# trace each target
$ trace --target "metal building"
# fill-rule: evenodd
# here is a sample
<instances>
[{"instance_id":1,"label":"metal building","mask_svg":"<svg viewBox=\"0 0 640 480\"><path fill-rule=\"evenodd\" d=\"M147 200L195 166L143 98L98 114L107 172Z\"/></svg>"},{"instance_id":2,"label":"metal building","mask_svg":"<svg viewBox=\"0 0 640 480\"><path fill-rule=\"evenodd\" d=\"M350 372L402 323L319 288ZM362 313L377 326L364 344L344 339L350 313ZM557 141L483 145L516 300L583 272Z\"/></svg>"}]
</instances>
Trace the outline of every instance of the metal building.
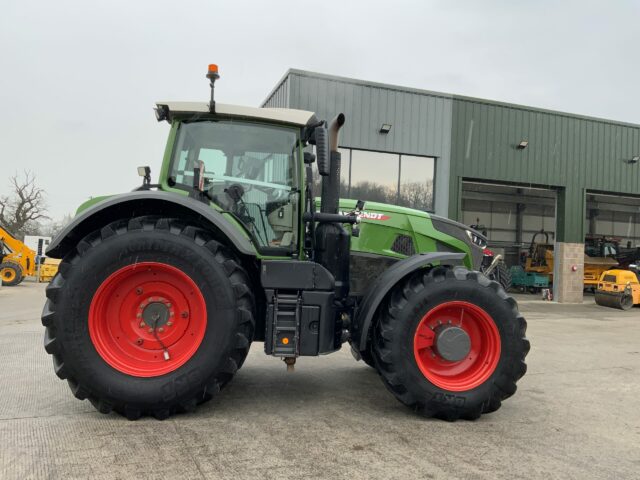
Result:
<instances>
[{"instance_id":1,"label":"metal building","mask_svg":"<svg viewBox=\"0 0 640 480\"><path fill-rule=\"evenodd\" d=\"M432 211L468 224L480 224L487 233L492 247L501 251L509 264L515 264L536 233L543 230L555 244L554 290L559 301L581 301L585 234L614 235L627 245L640 245L640 125L636 125L487 100L370 82L290 69L262 103L266 107L284 107L316 111L320 118L330 118L338 112L345 113L347 120L342 137L344 196L391 202Z\"/></svg>"}]
</instances>

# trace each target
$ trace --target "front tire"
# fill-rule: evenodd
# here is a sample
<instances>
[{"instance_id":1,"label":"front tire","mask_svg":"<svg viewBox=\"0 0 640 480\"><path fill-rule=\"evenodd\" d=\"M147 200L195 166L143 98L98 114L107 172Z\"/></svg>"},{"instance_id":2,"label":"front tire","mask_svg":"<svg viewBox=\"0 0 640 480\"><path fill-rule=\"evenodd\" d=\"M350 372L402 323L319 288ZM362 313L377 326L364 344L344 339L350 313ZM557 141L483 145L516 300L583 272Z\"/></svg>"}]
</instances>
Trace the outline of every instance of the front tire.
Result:
<instances>
[{"instance_id":1,"label":"front tire","mask_svg":"<svg viewBox=\"0 0 640 480\"><path fill-rule=\"evenodd\" d=\"M379 373L388 389L404 404L426 416L455 420L459 418L476 419L483 413L493 412L501 406L501 402L515 393L517 380L526 372L525 357L529 350L529 343L525 336L526 322L518 311L516 303L497 282L489 280L479 272L471 272L463 268L435 267L426 273L420 272L406 279L393 290L374 330L373 352Z\"/></svg>"},{"instance_id":2,"label":"front tire","mask_svg":"<svg viewBox=\"0 0 640 480\"><path fill-rule=\"evenodd\" d=\"M21 283L24 277L21 265L8 261L0 264L0 280L3 286L15 286Z\"/></svg>"},{"instance_id":3,"label":"front tire","mask_svg":"<svg viewBox=\"0 0 640 480\"><path fill-rule=\"evenodd\" d=\"M66 257L46 292L48 299L43 311L42 322L45 327L45 350L52 355L56 374L67 381L77 399L88 399L102 414L114 410L132 420L146 414L162 419L176 412L193 410L197 404L209 399L231 379L247 355L254 328L254 300L247 274L233 254L202 229L171 219L152 217L141 217L113 223L90 235L78 244L77 250Z\"/></svg>"}]
</instances>

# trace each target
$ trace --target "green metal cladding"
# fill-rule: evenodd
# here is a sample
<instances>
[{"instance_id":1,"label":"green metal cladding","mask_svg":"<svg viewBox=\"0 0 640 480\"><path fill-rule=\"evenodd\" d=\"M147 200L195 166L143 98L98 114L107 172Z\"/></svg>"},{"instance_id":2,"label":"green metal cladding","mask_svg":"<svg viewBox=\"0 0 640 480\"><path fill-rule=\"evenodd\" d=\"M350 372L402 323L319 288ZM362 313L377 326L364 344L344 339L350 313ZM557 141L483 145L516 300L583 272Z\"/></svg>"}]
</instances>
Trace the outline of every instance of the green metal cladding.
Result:
<instances>
[{"instance_id":1,"label":"green metal cladding","mask_svg":"<svg viewBox=\"0 0 640 480\"><path fill-rule=\"evenodd\" d=\"M506 104L459 97L454 96L453 105L450 193L450 215L459 216L460 178L488 180L554 188L558 189L558 241L582 243L585 231L584 219L585 194L587 190L640 195L640 165L625 162L640 154L640 126L620 123ZM523 140L529 141L526 149L517 149L516 145Z\"/></svg>"},{"instance_id":2,"label":"green metal cladding","mask_svg":"<svg viewBox=\"0 0 640 480\"><path fill-rule=\"evenodd\" d=\"M460 203L462 179L475 179L551 188L558 191L557 214L557 241L582 243L585 232L585 195L588 190L609 193L640 195L640 163L632 164L624 162L640 154L640 126L618 122L504 103L332 76L298 70L289 70L267 98L262 106L295 108L316 111L321 118L328 118L339 111L348 115L341 144L345 147L436 157L436 213L461 220ZM388 135L379 135L378 130L382 123L390 123L394 126ZM523 140L529 141L526 149L517 149L516 145Z\"/></svg>"}]
</instances>

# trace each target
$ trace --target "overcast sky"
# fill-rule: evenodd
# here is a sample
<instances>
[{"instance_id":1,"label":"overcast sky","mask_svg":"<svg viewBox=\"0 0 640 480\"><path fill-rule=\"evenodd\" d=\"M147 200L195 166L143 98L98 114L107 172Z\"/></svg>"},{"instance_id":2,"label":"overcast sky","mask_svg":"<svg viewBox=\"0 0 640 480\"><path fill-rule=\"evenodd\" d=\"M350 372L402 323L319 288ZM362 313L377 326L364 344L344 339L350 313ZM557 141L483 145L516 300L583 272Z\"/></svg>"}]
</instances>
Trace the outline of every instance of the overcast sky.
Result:
<instances>
[{"instance_id":1,"label":"overcast sky","mask_svg":"<svg viewBox=\"0 0 640 480\"><path fill-rule=\"evenodd\" d=\"M47 192L51 216L61 217L90 196L127 191L139 184L135 166L148 165L158 174L168 126L156 123L152 110L155 100L208 100L208 83L204 76L208 63L219 63L221 76L215 95L220 102L258 106L289 67L419 88L506 101L636 123L640 123L640 72L639 39L640 1L589 2L585 1L359 1L157 1L57 1L3 0L0 15L0 194L8 192L7 177L26 168L33 171Z\"/></svg>"}]
</instances>

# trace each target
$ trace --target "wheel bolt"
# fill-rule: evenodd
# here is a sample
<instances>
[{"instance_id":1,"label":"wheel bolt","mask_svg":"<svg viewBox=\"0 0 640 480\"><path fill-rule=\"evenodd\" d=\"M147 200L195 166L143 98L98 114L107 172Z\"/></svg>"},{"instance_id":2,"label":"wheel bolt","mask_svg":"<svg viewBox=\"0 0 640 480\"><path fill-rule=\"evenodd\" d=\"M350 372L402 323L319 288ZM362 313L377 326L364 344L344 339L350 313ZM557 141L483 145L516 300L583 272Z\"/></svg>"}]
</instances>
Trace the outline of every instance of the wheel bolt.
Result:
<instances>
[{"instance_id":1,"label":"wheel bolt","mask_svg":"<svg viewBox=\"0 0 640 480\"><path fill-rule=\"evenodd\" d=\"M169 321L165 324L169 327L173 325L173 322Z\"/></svg>"},{"instance_id":2,"label":"wheel bolt","mask_svg":"<svg viewBox=\"0 0 640 480\"><path fill-rule=\"evenodd\" d=\"M161 333L164 332L164 328L163 327L159 327L158 331Z\"/></svg>"},{"instance_id":3,"label":"wheel bolt","mask_svg":"<svg viewBox=\"0 0 640 480\"><path fill-rule=\"evenodd\" d=\"M153 333L153 329L151 328L149 328L148 331L149 333Z\"/></svg>"},{"instance_id":4,"label":"wheel bolt","mask_svg":"<svg viewBox=\"0 0 640 480\"><path fill-rule=\"evenodd\" d=\"M139 318L143 317L142 316L142 314L141 313L137 313L136 317Z\"/></svg>"},{"instance_id":5,"label":"wheel bolt","mask_svg":"<svg viewBox=\"0 0 640 480\"><path fill-rule=\"evenodd\" d=\"M166 303L166 306L169 308L171 308L172 304L170 303Z\"/></svg>"},{"instance_id":6,"label":"wheel bolt","mask_svg":"<svg viewBox=\"0 0 640 480\"><path fill-rule=\"evenodd\" d=\"M140 322L139 326L140 328L144 328L145 324L145 322L143 321L141 322Z\"/></svg>"},{"instance_id":7,"label":"wheel bolt","mask_svg":"<svg viewBox=\"0 0 640 480\"><path fill-rule=\"evenodd\" d=\"M143 293L143 289L139 287L137 288L136 289L136 293L137 295L141 295Z\"/></svg>"},{"instance_id":8,"label":"wheel bolt","mask_svg":"<svg viewBox=\"0 0 640 480\"><path fill-rule=\"evenodd\" d=\"M184 318L188 318L188 313L187 311L183 311L181 314L181 317Z\"/></svg>"}]
</instances>

